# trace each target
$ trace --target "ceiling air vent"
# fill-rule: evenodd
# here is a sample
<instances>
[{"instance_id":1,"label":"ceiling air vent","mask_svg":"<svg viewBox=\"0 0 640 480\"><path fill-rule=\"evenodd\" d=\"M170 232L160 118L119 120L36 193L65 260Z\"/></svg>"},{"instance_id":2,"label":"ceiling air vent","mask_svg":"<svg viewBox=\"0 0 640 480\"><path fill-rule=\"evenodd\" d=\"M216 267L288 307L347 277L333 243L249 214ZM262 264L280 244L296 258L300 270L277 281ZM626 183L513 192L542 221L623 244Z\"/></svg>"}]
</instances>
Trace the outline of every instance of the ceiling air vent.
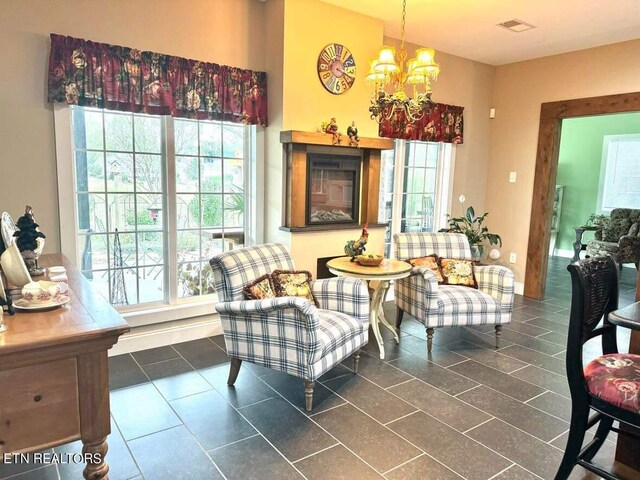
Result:
<instances>
[{"instance_id":1,"label":"ceiling air vent","mask_svg":"<svg viewBox=\"0 0 640 480\"><path fill-rule=\"evenodd\" d=\"M517 19L513 19L498 24L498 26L505 28L509 30L517 33L536 28L535 26L521 21Z\"/></svg>"}]
</instances>

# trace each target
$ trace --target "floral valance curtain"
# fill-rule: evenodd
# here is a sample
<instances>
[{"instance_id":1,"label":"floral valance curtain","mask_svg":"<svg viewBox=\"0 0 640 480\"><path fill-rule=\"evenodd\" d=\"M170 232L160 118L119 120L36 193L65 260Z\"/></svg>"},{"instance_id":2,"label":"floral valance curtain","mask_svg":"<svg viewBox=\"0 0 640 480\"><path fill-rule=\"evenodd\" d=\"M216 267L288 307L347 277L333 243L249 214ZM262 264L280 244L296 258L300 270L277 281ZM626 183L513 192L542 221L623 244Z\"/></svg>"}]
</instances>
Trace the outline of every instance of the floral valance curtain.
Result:
<instances>
[{"instance_id":1,"label":"floral valance curtain","mask_svg":"<svg viewBox=\"0 0 640 480\"><path fill-rule=\"evenodd\" d=\"M379 136L393 138L459 144L463 144L463 113L464 107L437 103L424 114L422 118L414 122L408 122L404 111L397 110L389 115L389 111L385 112L384 119L379 126Z\"/></svg>"},{"instance_id":2,"label":"floral valance curtain","mask_svg":"<svg viewBox=\"0 0 640 480\"><path fill-rule=\"evenodd\" d=\"M209 63L63 36L51 33L51 49L49 61L48 88L48 101L118 110L203 119L219 120L240 123L267 126L267 86L266 73Z\"/></svg>"}]
</instances>

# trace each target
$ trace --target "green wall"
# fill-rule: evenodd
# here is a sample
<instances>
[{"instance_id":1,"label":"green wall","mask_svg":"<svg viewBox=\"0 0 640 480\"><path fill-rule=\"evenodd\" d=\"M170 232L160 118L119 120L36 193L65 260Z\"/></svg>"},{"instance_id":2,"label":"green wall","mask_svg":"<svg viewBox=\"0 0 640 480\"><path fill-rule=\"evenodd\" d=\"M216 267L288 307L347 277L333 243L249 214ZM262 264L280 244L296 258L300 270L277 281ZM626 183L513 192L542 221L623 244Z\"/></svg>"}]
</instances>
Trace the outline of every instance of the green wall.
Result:
<instances>
[{"instance_id":1,"label":"green wall","mask_svg":"<svg viewBox=\"0 0 640 480\"><path fill-rule=\"evenodd\" d=\"M640 133L640 113L628 113L567 119L562 122L562 132L560 146L558 171L556 185L565 185L556 249L573 250L572 244L575 240L575 233L573 227L584 224L590 214L596 211L603 142L603 136L608 135ZM582 240L588 239L591 233L587 232Z\"/></svg>"}]
</instances>

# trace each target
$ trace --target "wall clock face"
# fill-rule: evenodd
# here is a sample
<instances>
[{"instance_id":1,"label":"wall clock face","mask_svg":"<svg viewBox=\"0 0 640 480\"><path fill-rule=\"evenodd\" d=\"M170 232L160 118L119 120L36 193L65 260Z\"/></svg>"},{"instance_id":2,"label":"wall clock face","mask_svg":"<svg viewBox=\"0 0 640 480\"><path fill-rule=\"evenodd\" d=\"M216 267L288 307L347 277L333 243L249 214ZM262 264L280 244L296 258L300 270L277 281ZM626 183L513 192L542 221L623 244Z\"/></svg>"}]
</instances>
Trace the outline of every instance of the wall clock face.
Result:
<instances>
[{"instance_id":1,"label":"wall clock face","mask_svg":"<svg viewBox=\"0 0 640 480\"><path fill-rule=\"evenodd\" d=\"M318 56L317 69L320 80L325 89L331 93L336 95L343 94L351 88L355 80L356 70L356 65L355 60L349 49L343 45L335 43L331 43L323 48Z\"/></svg>"}]
</instances>

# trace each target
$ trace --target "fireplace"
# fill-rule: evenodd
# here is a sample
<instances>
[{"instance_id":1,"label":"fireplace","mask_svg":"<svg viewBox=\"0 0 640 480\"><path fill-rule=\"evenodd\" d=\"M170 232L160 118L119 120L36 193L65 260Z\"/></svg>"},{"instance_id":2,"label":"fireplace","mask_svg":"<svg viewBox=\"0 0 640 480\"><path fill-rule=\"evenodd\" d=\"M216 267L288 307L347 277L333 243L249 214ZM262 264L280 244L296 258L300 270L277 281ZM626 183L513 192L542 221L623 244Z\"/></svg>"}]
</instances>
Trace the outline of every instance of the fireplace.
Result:
<instances>
[{"instance_id":1,"label":"fireplace","mask_svg":"<svg viewBox=\"0 0 640 480\"><path fill-rule=\"evenodd\" d=\"M307 199L306 220L308 225L313 225L343 223L358 223L359 215L359 203L361 158L351 156L314 153L309 153L307 159Z\"/></svg>"},{"instance_id":2,"label":"fireplace","mask_svg":"<svg viewBox=\"0 0 640 480\"><path fill-rule=\"evenodd\" d=\"M336 140L330 135L324 133L292 131L282 131L280 137L283 147L285 172L283 198L284 202L282 230L292 232L328 231L339 229L347 230L357 228L366 223L370 228L378 225L378 208L380 177L381 151L394 148L392 139L360 137L358 147L353 146L343 139Z\"/></svg>"}]
</instances>

